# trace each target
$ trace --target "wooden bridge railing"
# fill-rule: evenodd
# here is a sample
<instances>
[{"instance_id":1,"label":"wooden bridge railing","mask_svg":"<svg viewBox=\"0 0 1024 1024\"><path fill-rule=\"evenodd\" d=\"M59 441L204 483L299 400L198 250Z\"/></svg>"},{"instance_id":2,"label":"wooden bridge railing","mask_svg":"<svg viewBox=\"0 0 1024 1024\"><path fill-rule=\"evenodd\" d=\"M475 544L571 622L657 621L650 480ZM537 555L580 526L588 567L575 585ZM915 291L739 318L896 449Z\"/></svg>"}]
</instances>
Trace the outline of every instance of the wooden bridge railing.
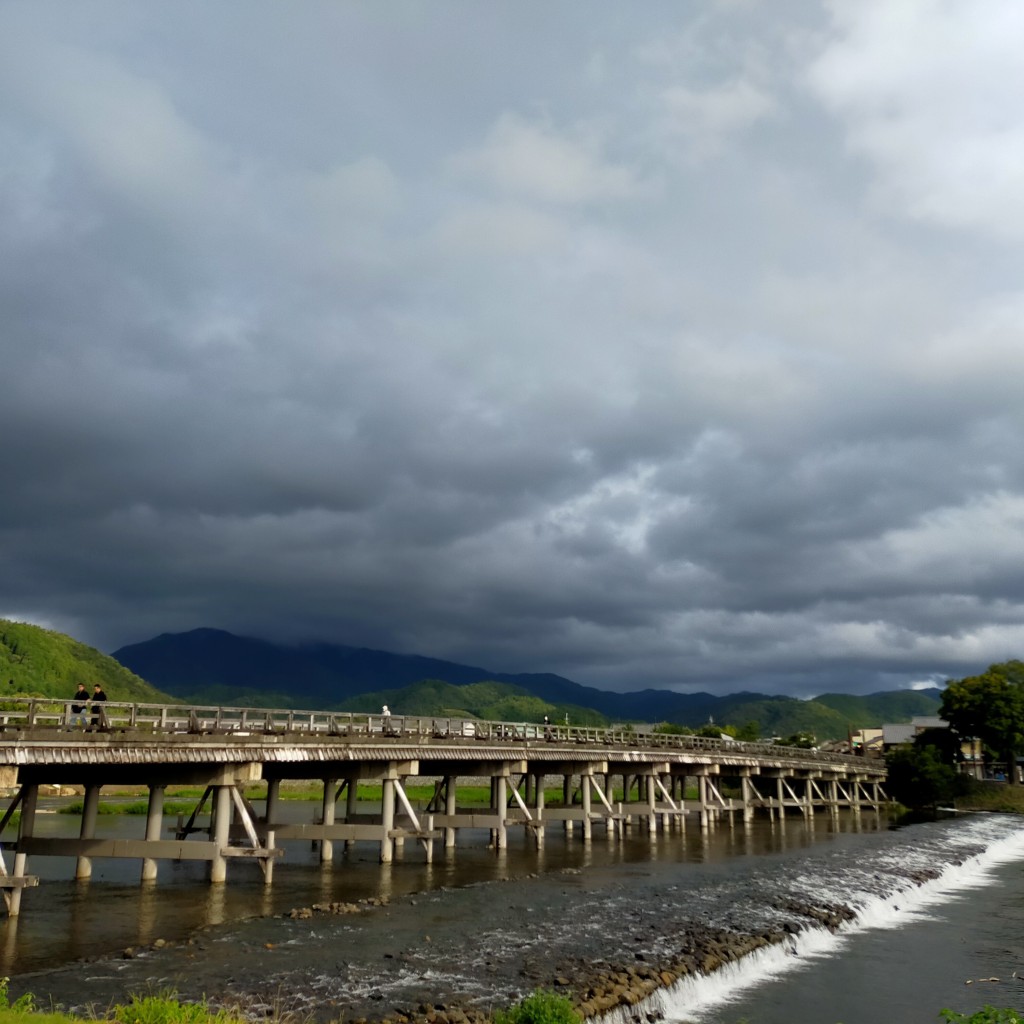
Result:
<instances>
[{"instance_id":1,"label":"wooden bridge railing","mask_svg":"<svg viewBox=\"0 0 1024 1024\"><path fill-rule=\"evenodd\" d=\"M59 731L76 733L75 740L108 739L111 733L142 735L221 734L240 740L285 734L312 739L342 738L369 739L379 742L466 740L497 742L583 744L612 749L718 752L857 767L884 774L884 766L861 757L760 742L740 742L700 736L657 733L620 726L611 728L437 717L244 707L135 703L109 701L96 703L84 713L89 726L73 725L72 700L60 701L43 698L7 698L0 702L0 750L17 732L24 739L26 733Z\"/></svg>"}]
</instances>

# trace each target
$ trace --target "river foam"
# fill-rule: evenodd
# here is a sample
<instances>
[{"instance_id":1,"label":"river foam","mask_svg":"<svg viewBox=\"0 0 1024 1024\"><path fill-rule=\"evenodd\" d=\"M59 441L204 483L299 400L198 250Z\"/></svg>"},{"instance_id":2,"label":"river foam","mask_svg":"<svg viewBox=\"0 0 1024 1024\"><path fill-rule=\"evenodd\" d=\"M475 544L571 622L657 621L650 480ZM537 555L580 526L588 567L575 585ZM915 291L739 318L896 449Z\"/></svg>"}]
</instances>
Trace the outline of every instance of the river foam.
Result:
<instances>
[{"instance_id":1,"label":"river foam","mask_svg":"<svg viewBox=\"0 0 1024 1024\"><path fill-rule=\"evenodd\" d=\"M884 893L848 890L842 894L857 916L832 930L813 925L789 936L785 942L757 950L710 973L696 973L654 993L640 1004L619 1008L592 1019L601 1024L632 1024L639 1020L663 1019L669 1022L699 1024L712 1010L733 1002L756 987L769 984L797 972L813 969L820 960L840 955L852 936L868 931L898 929L929 918L929 912L966 891L993 884L995 868L1003 863L1024 861L1024 822L1008 821L1004 816L981 816L946 834L941 844L952 859L943 865L935 877L916 883L897 884ZM895 880L905 871L913 874L921 869L922 850L905 847L866 865L874 881L879 879L879 873L870 869L884 866ZM815 887L836 899L842 888L831 875L820 877L804 872L796 881L803 892ZM979 843L985 844L981 850L958 859L960 849L976 849ZM937 852L926 850L924 859Z\"/></svg>"}]
</instances>

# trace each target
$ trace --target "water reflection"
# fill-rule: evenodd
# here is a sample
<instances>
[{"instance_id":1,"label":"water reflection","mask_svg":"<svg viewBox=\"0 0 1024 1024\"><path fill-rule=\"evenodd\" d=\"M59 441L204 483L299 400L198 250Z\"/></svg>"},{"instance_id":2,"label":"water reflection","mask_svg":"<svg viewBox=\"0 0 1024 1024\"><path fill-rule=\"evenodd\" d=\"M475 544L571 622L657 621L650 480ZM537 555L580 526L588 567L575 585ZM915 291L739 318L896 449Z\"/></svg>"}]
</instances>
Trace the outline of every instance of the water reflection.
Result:
<instances>
[{"instance_id":1,"label":"water reflection","mask_svg":"<svg viewBox=\"0 0 1024 1024\"><path fill-rule=\"evenodd\" d=\"M736 859L802 849L843 832L884 829L887 822L871 813L805 816L801 814L736 822L702 830L695 822L650 836L642 818L612 840L597 827L589 844L578 827L569 835L556 822L548 825L540 847L528 829L510 829L508 848L493 849L487 829L461 829L456 848L435 842L433 862L427 862L422 845L412 841L397 851L394 863L381 866L375 843L336 844L333 861L320 864L318 847L304 840L284 843L285 855L275 864L273 885L266 886L258 863L242 858L230 861L226 884L210 885L202 862L159 862L157 880L140 884L138 860L96 859L92 881L74 881L74 858L32 858L29 870L42 878L40 887L24 892L21 918L1 921L0 972L11 975L134 946L151 946L157 939L180 940L199 929L257 916L285 915L293 908L333 902L356 902L375 896L391 901L406 894L575 869L583 871L619 868L625 865L720 864ZM103 816L96 831L113 838L137 837L139 821L117 816ZM38 832L68 831L64 815L46 814ZM308 814L308 807L287 808L297 819Z\"/></svg>"}]
</instances>

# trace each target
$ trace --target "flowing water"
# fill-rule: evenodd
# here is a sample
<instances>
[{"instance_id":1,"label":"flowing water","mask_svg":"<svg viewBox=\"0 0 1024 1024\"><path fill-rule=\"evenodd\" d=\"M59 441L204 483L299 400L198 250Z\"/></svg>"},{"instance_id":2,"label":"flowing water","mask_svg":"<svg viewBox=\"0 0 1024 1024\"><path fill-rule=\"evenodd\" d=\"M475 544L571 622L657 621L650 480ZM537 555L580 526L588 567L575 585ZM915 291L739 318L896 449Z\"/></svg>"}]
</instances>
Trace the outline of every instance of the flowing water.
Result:
<instances>
[{"instance_id":1,"label":"flowing water","mask_svg":"<svg viewBox=\"0 0 1024 1024\"><path fill-rule=\"evenodd\" d=\"M138 885L139 862L96 861L91 882L75 883L72 862L33 858L29 869L44 879L39 888L26 891L21 919L0 924L0 971L12 976L12 995L27 991L69 1007L104 1006L133 992L173 989L186 998L236 999L301 1009L317 1019L382 1015L398 1008L459 998L485 1006L505 1004L582 961L598 964L657 963L679 948L685 929L696 927L752 931L789 926L792 938L704 978L689 979L655 996L642 1010L671 1020L712 1024L852 1024L856 1021L936 1022L942 1006L970 1012L984 1004L1024 1006L1024 836L1024 818L978 815L892 829L884 817L866 814L756 822L703 832L691 822L685 832L608 842L600 834L589 844L551 828L540 852L514 832L507 852L488 849L486 832L462 834L456 852L437 851L432 865L411 842L393 865L381 867L372 844L360 844L322 868L310 843L290 843L268 890L255 864L232 862L226 886L210 887L199 864L161 864L157 885ZM809 925L800 907L850 906L858 916L835 932ZM360 912L291 918L289 910L337 901L360 902ZM102 821L107 834L138 834L139 823L114 817ZM59 833L64 815L41 816L47 831Z\"/></svg>"}]
</instances>

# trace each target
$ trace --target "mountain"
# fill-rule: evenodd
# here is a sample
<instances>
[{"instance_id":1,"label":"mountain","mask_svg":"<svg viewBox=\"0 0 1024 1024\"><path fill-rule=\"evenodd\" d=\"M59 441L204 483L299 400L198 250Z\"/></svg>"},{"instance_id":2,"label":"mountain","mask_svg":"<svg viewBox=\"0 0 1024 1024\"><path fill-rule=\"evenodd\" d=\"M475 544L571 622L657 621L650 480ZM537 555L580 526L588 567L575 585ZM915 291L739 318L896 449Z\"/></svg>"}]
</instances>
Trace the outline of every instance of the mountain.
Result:
<instances>
[{"instance_id":1,"label":"mountain","mask_svg":"<svg viewBox=\"0 0 1024 1024\"><path fill-rule=\"evenodd\" d=\"M742 726L755 720L764 736L811 732L821 739L843 738L852 729L936 713L940 691L897 691L861 697L831 693L811 701L749 693L718 696L708 693L682 694L667 690L649 689L626 693L599 690L550 673L512 674L427 657L322 643L286 646L210 628L164 635L114 651L116 660L164 691L195 702L365 710L370 712L385 702L398 712L441 715L454 699L452 692L435 693L433 703L421 693L416 694L417 710L401 706L402 696L413 697L408 688L427 681L461 688L481 683L501 683L513 688L500 699L520 700L525 693L557 708L590 709L610 721L663 722L696 727L709 723ZM465 711L470 709L465 701L454 702Z\"/></svg>"},{"instance_id":2,"label":"mountain","mask_svg":"<svg viewBox=\"0 0 1024 1024\"><path fill-rule=\"evenodd\" d=\"M101 685L110 700L146 703L169 703L173 699L130 671L113 658L66 635L37 626L0 618L0 695L17 696L41 696L65 699L72 697L78 682L83 682L90 691L97 682Z\"/></svg>"},{"instance_id":3,"label":"mountain","mask_svg":"<svg viewBox=\"0 0 1024 1024\"><path fill-rule=\"evenodd\" d=\"M933 716L937 714L943 691L937 687L923 690L909 690L881 692L859 697L846 694L822 694L814 700L834 710L853 722L855 728L866 727L879 722L899 723L908 721L915 716Z\"/></svg>"}]
</instances>

